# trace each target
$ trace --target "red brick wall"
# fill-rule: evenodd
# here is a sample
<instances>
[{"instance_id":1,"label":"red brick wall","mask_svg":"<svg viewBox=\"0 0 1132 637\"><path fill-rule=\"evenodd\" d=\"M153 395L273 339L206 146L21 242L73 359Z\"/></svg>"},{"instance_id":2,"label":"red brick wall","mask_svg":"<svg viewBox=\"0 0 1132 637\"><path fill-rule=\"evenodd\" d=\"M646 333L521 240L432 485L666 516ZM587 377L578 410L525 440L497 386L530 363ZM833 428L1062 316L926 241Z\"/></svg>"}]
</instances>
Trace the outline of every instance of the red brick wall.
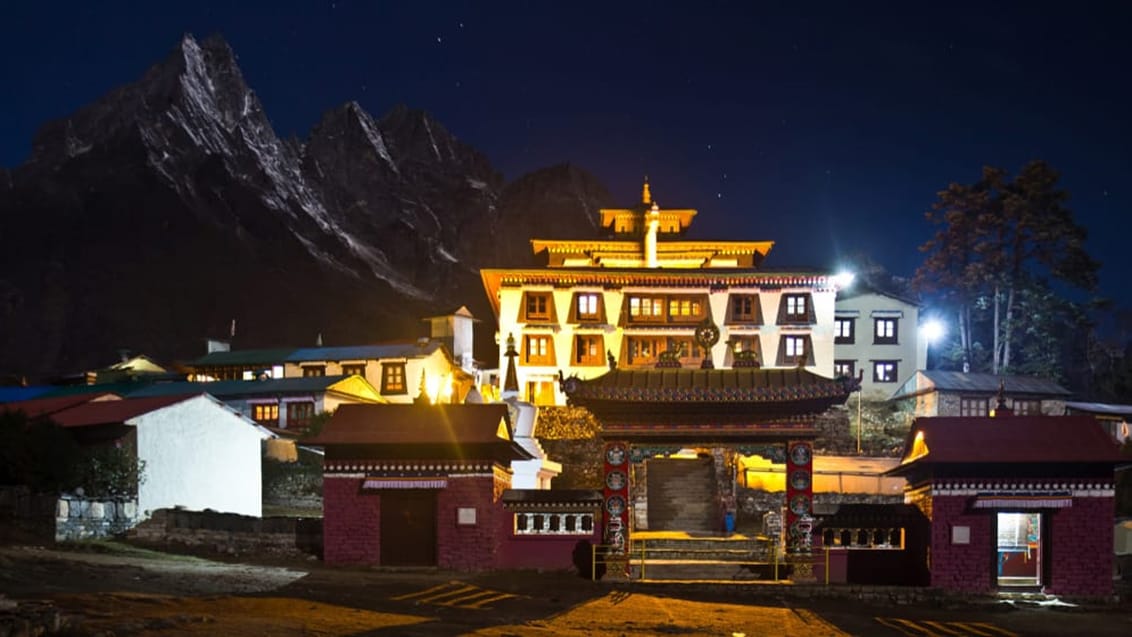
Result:
<instances>
[{"instance_id":1,"label":"red brick wall","mask_svg":"<svg viewBox=\"0 0 1132 637\"><path fill-rule=\"evenodd\" d=\"M966 512L970 496L934 496L931 503L932 515L930 552L931 586L954 591L979 592L988 592L996 588L997 584L992 578L995 573L993 562L995 551L992 512L984 510L972 513ZM952 526L970 526L970 544L952 544Z\"/></svg>"},{"instance_id":2,"label":"red brick wall","mask_svg":"<svg viewBox=\"0 0 1132 637\"><path fill-rule=\"evenodd\" d=\"M438 564L440 568L462 571L486 570L496 568L499 540L497 516L507 513L494 500L495 479L490 476L462 477L451 476L448 480L448 487L438 493L438 517L437 522ZM476 523L472 525L458 525L457 520L457 509L473 506L476 510Z\"/></svg>"},{"instance_id":3,"label":"red brick wall","mask_svg":"<svg viewBox=\"0 0 1132 637\"><path fill-rule=\"evenodd\" d=\"M380 496L373 492L363 493L361 489L363 479L326 476L323 483L323 540L324 562L328 564L380 564Z\"/></svg>"},{"instance_id":4,"label":"red brick wall","mask_svg":"<svg viewBox=\"0 0 1132 637\"><path fill-rule=\"evenodd\" d=\"M1112 581L1113 565L1113 523L1115 512L1114 498L1108 497L1090 497L1086 498L1074 498L1072 507L1053 512L1049 526L1052 545L1050 554L1050 580L1045 588L1047 592L1060 595L1107 596L1113 593Z\"/></svg>"}]
</instances>

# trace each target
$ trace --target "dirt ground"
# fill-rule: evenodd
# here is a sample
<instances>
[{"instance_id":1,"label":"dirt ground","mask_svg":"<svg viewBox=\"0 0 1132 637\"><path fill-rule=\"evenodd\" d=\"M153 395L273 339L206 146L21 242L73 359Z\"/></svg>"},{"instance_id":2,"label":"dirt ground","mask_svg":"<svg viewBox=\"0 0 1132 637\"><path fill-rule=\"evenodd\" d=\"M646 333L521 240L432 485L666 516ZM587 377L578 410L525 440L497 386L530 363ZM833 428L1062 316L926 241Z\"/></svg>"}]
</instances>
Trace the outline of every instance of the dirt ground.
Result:
<instances>
[{"instance_id":1,"label":"dirt ground","mask_svg":"<svg viewBox=\"0 0 1132 637\"><path fill-rule=\"evenodd\" d=\"M91 637L240 635L319 636L374 635L485 635L508 636L588 635L602 633L637 635L675 634L688 635L846 635L814 614L780 605L716 604L631 593L610 585L588 581L568 573L505 572L473 575L414 570L401 571L328 568L312 560L258 564L223 562L201 557L161 553L121 543L99 542L64 549L18 545L0 546L0 601L40 600L64 612L69 627L63 634ZM761 626L754 633L743 626Z\"/></svg>"},{"instance_id":2,"label":"dirt ground","mask_svg":"<svg viewBox=\"0 0 1132 637\"><path fill-rule=\"evenodd\" d=\"M338 637L365 635L491 635L501 637L610 634L615 635L833 636L850 635L1053 635L1082 634L1111 636L1132 634L1132 614L1123 608L1097 611L998 607L934 608L823 601L779 594L780 588L748 588L741 596L707 592L675 594L623 583L591 582L568 573L501 572L472 575L425 570L332 569L315 560L285 560L269 556L194 556L157 552L115 541L53 547L18 544L0 545L0 620L14 605L43 605L59 610L66 621L62 634L80 637L120 637L261 635Z\"/></svg>"}]
</instances>

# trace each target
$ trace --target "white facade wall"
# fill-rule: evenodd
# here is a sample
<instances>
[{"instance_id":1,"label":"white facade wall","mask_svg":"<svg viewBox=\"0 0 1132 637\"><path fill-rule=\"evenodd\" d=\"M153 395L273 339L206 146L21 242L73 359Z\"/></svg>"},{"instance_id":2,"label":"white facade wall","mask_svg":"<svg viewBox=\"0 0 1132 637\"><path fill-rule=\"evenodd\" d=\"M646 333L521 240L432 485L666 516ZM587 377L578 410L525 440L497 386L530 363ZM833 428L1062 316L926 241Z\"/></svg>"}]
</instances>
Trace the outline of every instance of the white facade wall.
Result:
<instances>
[{"instance_id":1,"label":"white facade wall","mask_svg":"<svg viewBox=\"0 0 1132 637\"><path fill-rule=\"evenodd\" d=\"M920 333L918 306L890 296L869 292L835 301L837 318L850 318L854 320L854 342L850 344L837 344L833 347L835 361L853 361L855 373L859 374L863 372L862 391L864 398L874 400L886 400L900 387L902 382L926 366L927 343ZM875 344L875 319L883 317L898 319L898 342L894 344ZM892 382L877 382L874 378L874 365L876 361L896 361L898 366L895 378Z\"/></svg>"},{"instance_id":2,"label":"white facade wall","mask_svg":"<svg viewBox=\"0 0 1132 637\"><path fill-rule=\"evenodd\" d=\"M262 513L261 442L267 435L254 424L210 397L202 395L137 417L126 423L136 427L138 459L145 462L144 479L138 490L138 508L144 518L157 509L179 507L195 511L208 510L260 517Z\"/></svg>"},{"instance_id":3,"label":"white facade wall","mask_svg":"<svg viewBox=\"0 0 1132 637\"><path fill-rule=\"evenodd\" d=\"M634 326L628 330L619 326L624 298L634 294L652 294L707 295L712 318L720 331L720 339L710 352L716 368L727 367L728 340L733 336L760 336L763 368L776 368L779 342L784 334L810 335L815 361L805 369L823 376L832 377L835 354L833 325L836 293L833 289L821 290L810 287L779 287L764 289L749 287L712 290L708 288L627 286L615 290L592 286L556 287L545 286L501 287L499 291L499 338L501 375L506 364L507 336L514 335L520 398L527 399L525 387L530 382L555 383L555 404L565 405L565 396L557 386L559 370L567 377L574 375L583 379L595 378L609 371L604 354L601 366L574 366L571 357L574 334L603 334L605 350L620 359L624 335L692 336L696 323L681 325ZM782 328L776 325L780 301L784 294L810 293L816 323L803 327ZM763 318L763 326L734 326L725 324L731 294L758 294ZM571 304L576 292L599 292L603 298L606 322L602 324L569 324ZM524 292L552 292L556 320L552 323L523 324L519 321ZM555 361L553 365L528 366L523 364L523 334L551 335L554 345ZM570 270L563 269L562 278L569 278Z\"/></svg>"}]
</instances>

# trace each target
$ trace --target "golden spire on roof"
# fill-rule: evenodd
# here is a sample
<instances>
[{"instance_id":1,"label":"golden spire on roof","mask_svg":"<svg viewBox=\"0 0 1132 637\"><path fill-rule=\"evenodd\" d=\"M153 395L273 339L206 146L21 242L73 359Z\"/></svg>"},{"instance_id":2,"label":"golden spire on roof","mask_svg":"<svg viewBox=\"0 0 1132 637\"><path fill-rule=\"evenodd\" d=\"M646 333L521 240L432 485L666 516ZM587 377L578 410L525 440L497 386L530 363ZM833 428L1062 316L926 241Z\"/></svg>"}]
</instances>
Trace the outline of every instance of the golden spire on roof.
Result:
<instances>
[{"instance_id":1,"label":"golden spire on roof","mask_svg":"<svg viewBox=\"0 0 1132 637\"><path fill-rule=\"evenodd\" d=\"M649 185L648 178L646 174L644 181L642 196L642 201L645 205L652 203L652 200Z\"/></svg>"}]
</instances>

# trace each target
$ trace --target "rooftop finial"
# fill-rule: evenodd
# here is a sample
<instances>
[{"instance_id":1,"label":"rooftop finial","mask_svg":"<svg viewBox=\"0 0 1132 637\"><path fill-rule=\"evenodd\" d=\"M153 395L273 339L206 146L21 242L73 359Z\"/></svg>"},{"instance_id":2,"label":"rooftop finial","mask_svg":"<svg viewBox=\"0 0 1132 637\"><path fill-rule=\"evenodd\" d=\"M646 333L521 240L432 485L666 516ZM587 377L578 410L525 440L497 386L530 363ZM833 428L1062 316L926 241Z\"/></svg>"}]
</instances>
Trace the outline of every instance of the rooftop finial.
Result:
<instances>
[{"instance_id":1,"label":"rooftop finial","mask_svg":"<svg viewBox=\"0 0 1132 637\"><path fill-rule=\"evenodd\" d=\"M642 202L647 205L652 203L652 199L647 174L644 179L643 189L642 194Z\"/></svg>"}]
</instances>

